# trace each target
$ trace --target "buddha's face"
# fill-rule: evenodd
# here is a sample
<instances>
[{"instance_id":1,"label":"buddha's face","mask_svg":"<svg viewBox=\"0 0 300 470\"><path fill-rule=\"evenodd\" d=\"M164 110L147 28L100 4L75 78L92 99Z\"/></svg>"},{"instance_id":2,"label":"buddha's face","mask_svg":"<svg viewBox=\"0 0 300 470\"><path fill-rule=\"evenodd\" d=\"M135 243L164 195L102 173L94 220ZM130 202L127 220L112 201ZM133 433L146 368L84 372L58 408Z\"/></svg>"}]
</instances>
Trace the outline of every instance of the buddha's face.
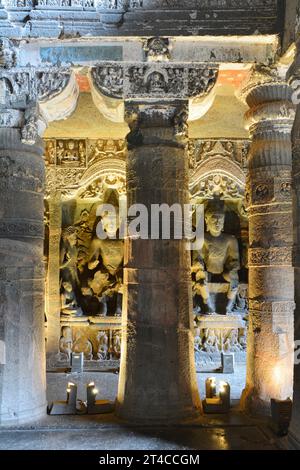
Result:
<instances>
[{"instance_id":1,"label":"buddha's face","mask_svg":"<svg viewBox=\"0 0 300 470\"><path fill-rule=\"evenodd\" d=\"M118 229L117 218L114 213L107 213L102 216L102 224L103 228L109 237L115 237L116 233Z\"/></svg>"},{"instance_id":2,"label":"buddha's face","mask_svg":"<svg viewBox=\"0 0 300 470\"><path fill-rule=\"evenodd\" d=\"M206 223L208 232L213 236L218 237L221 233L224 227L225 215L222 213L213 213L211 214L207 214L205 218Z\"/></svg>"}]
</instances>

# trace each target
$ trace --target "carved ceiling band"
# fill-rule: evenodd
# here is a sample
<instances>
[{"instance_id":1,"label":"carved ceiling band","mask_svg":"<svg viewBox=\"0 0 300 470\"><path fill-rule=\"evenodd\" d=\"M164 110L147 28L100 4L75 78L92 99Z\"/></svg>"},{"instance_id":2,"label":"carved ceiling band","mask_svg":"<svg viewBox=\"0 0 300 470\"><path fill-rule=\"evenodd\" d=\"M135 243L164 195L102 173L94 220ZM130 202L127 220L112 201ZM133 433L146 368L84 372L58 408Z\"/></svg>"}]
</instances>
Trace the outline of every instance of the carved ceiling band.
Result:
<instances>
[{"instance_id":1,"label":"carved ceiling band","mask_svg":"<svg viewBox=\"0 0 300 470\"><path fill-rule=\"evenodd\" d=\"M91 69L91 78L93 83L100 93L111 98L122 99L149 98L170 99L185 99L189 97L203 96L210 92L216 82L218 74L218 66L214 64L191 64L161 63L148 64L142 63L136 63L117 65L114 63L107 63Z\"/></svg>"}]
</instances>

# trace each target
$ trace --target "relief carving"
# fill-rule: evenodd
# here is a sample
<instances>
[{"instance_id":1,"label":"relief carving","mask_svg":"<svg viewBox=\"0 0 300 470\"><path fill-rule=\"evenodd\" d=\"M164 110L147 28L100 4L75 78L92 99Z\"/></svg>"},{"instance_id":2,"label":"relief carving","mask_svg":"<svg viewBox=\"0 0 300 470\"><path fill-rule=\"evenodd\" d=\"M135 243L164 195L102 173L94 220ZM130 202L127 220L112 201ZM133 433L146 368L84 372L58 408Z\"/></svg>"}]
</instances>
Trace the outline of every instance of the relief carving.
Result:
<instances>
[{"instance_id":1,"label":"relief carving","mask_svg":"<svg viewBox=\"0 0 300 470\"><path fill-rule=\"evenodd\" d=\"M154 61L167 61L170 59L169 44L169 39L165 38L154 37L146 40L143 48L145 52L146 57L149 62Z\"/></svg>"},{"instance_id":2,"label":"relief carving","mask_svg":"<svg viewBox=\"0 0 300 470\"><path fill-rule=\"evenodd\" d=\"M91 72L92 78L96 87L105 95L116 98L126 98L159 96L163 99L167 97L172 98L180 98L185 99L189 97L202 96L210 92L216 82L218 70L216 65L182 66L182 64L166 64L161 61L159 65L154 62L148 65L137 64L117 66L113 65L94 67Z\"/></svg>"}]
</instances>

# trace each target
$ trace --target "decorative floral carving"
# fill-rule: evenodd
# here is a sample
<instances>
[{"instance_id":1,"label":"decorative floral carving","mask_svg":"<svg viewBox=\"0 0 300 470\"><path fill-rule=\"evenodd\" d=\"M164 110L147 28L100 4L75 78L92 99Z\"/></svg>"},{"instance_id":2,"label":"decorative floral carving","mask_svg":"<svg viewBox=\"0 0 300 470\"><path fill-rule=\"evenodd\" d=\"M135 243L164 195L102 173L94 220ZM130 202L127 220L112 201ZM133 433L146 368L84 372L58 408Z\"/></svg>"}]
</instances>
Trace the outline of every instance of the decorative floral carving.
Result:
<instances>
[{"instance_id":1,"label":"decorative floral carving","mask_svg":"<svg viewBox=\"0 0 300 470\"><path fill-rule=\"evenodd\" d=\"M197 193L197 197L201 198L210 199L217 197L220 197L221 199L242 198L243 196L243 189L232 179L228 176L223 175L219 174L212 174L200 180L198 184L193 187L193 194Z\"/></svg>"},{"instance_id":2,"label":"decorative floral carving","mask_svg":"<svg viewBox=\"0 0 300 470\"><path fill-rule=\"evenodd\" d=\"M78 168L74 169L66 168L56 168L52 166L48 166L46 169L46 198L53 192L59 190L64 195L68 195L72 191L77 189L81 178L84 172L84 169Z\"/></svg>"},{"instance_id":3,"label":"decorative floral carving","mask_svg":"<svg viewBox=\"0 0 300 470\"><path fill-rule=\"evenodd\" d=\"M119 194L126 193L126 183L124 178L119 175L115 174L110 174L100 178L99 178L94 181L81 192L80 193L80 199L95 198L101 198L104 194L107 188L112 188L117 190Z\"/></svg>"}]
</instances>

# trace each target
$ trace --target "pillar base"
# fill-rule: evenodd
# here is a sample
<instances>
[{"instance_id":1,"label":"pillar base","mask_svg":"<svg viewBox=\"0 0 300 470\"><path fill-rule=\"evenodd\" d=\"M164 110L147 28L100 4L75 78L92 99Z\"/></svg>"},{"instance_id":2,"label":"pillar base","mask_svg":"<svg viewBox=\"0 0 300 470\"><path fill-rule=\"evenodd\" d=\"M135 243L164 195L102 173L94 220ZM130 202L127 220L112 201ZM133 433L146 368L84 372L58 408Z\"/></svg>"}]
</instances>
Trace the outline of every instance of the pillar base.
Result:
<instances>
[{"instance_id":1,"label":"pillar base","mask_svg":"<svg viewBox=\"0 0 300 470\"><path fill-rule=\"evenodd\" d=\"M271 405L269 401L265 401L260 398L257 394L253 388L247 387L243 390L240 401L240 410L252 416L271 416Z\"/></svg>"},{"instance_id":2,"label":"pillar base","mask_svg":"<svg viewBox=\"0 0 300 470\"><path fill-rule=\"evenodd\" d=\"M202 405L200 401L199 407L183 409L179 408L177 409L169 403L167 404L153 403L153 407L149 407L147 415L141 409L141 412L137 409L121 404L117 400L116 405L115 414L121 419L132 424L141 424L150 426L159 425L165 425L180 424L185 422L188 420L197 420L202 414Z\"/></svg>"}]
</instances>

